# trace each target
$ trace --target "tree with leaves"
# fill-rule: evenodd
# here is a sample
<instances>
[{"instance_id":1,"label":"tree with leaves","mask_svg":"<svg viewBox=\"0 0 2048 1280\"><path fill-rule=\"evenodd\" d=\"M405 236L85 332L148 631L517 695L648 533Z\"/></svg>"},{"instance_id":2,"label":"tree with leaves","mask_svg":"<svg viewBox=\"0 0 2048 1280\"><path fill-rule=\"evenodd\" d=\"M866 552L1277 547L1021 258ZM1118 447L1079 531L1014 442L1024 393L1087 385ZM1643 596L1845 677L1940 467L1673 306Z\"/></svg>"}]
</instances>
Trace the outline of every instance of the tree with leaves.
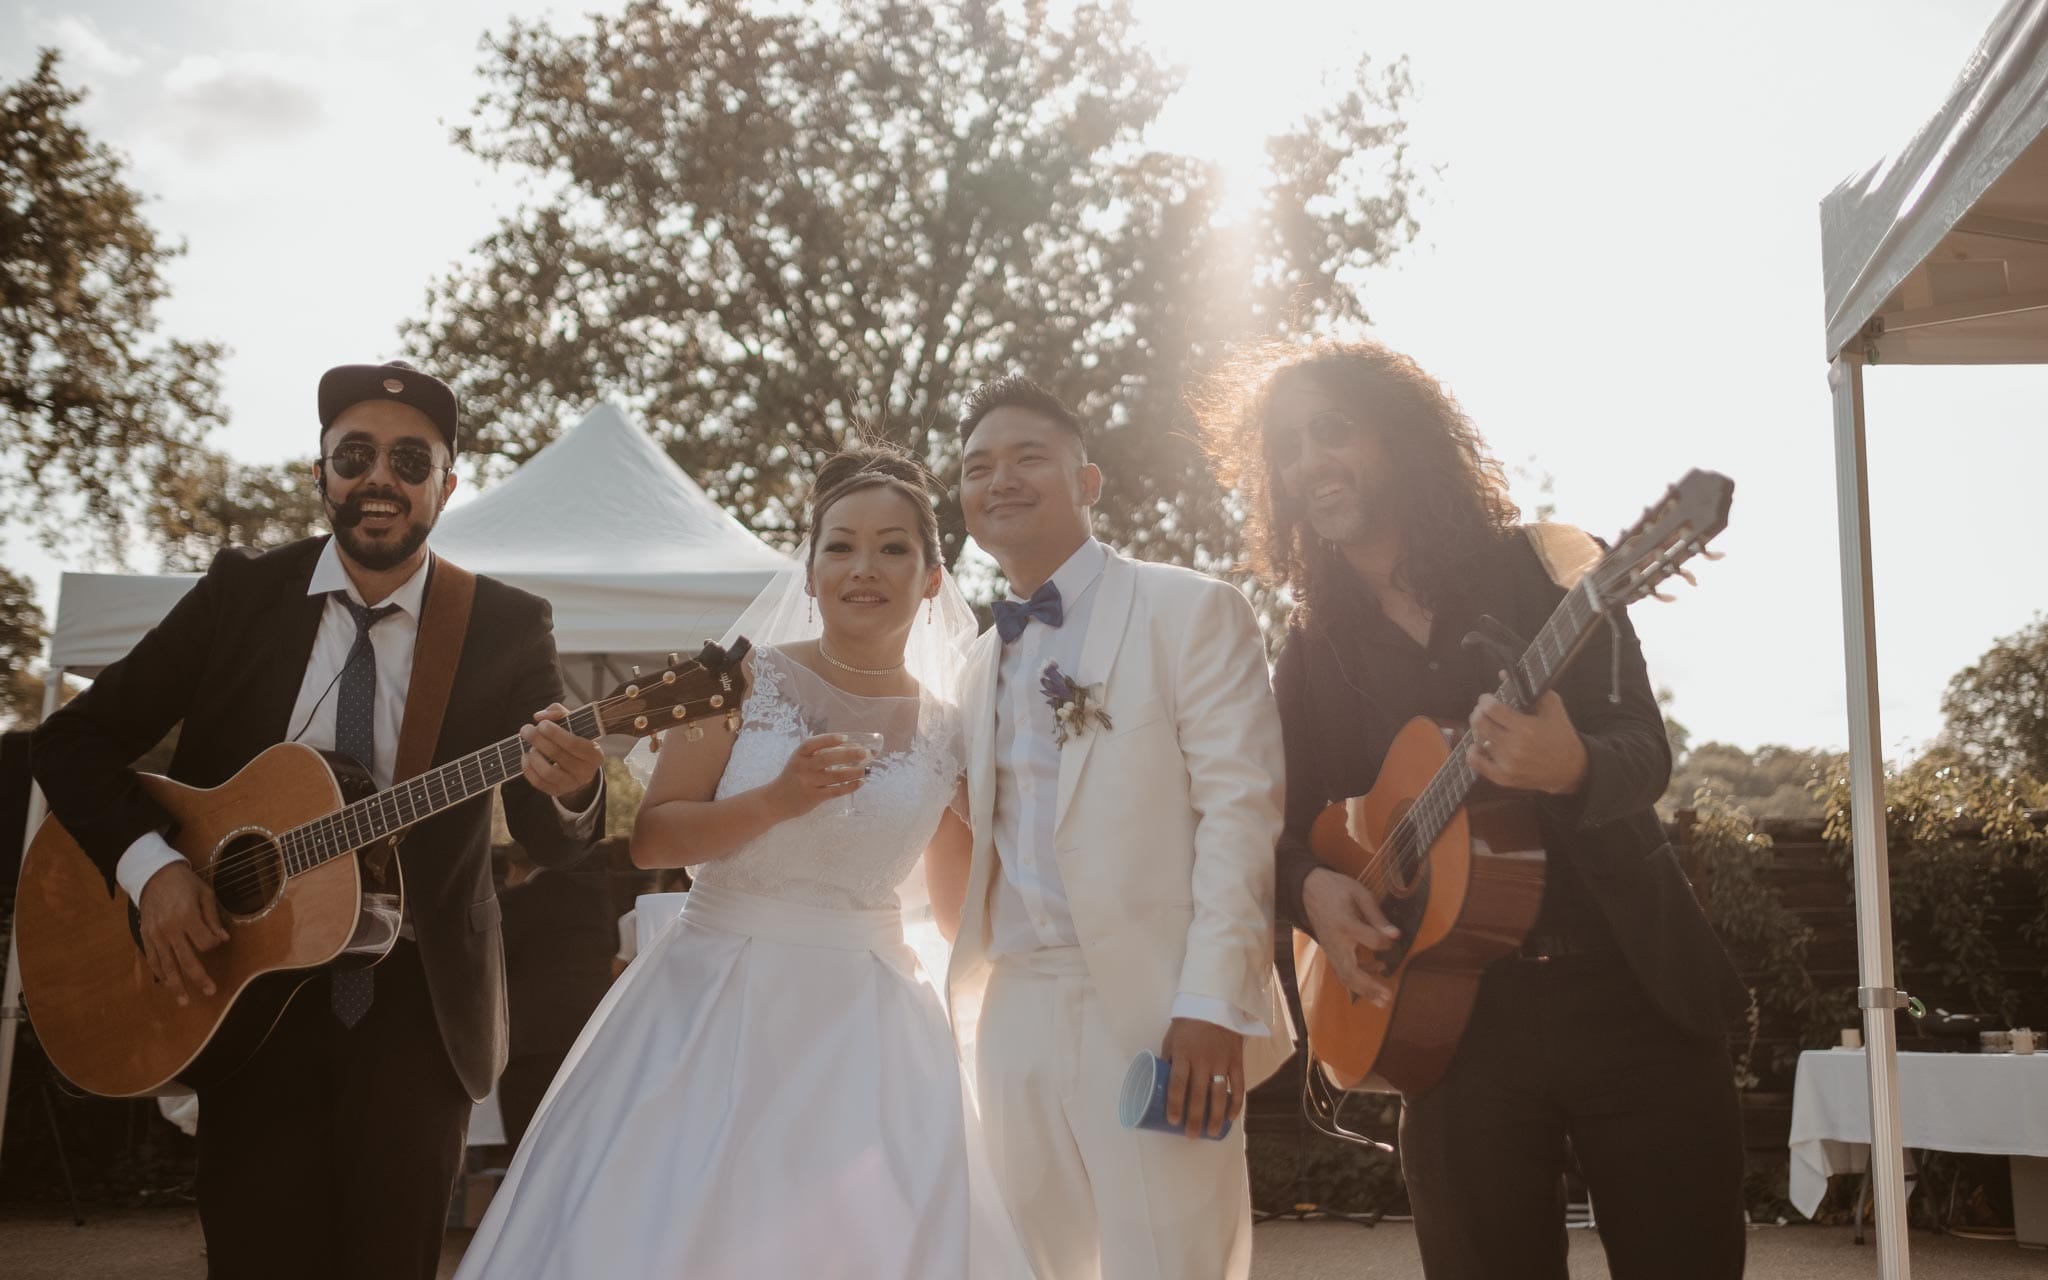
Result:
<instances>
[{"instance_id":1,"label":"tree with leaves","mask_svg":"<svg viewBox=\"0 0 2048 1280\"><path fill-rule=\"evenodd\" d=\"M126 184L123 158L90 137L72 115L85 96L58 80L58 52L44 49L32 77L0 90L0 291L0 518L19 520L53 545L78 532L117 558L132 517L147 508L154 479L180 471L223 417L217 386L221 348L212 344L154 340L157 304L168 292L162 269L183 248L159 239L142 215L142 197Z\"/></svg>"},{"instance_id":2,"label":"tree with leaves","mask_svg":"<svg viewBox=\"0 0 2048 1280\"><path fill-rule=\"evenodd\" d=\"M2048 782L2048 615L2037 615L2031 623L2014 634L1999 638L1977 661L1956 674L1949 682L1942 703L1946 724L1940 745L1992 771Z\"/></svg>"},{"instance_id":3,"label":"tree with leaves","mask_svg":"<svg viewBox=\"0 0 2048 1280\"><path fill-rule=\"evenodd\" d=\"M267 466L243 464L208 449L181 469L160 474L153 485L148 528L166 570L203 570L217 552L235 544L267 549L327 530L328 522L313 480L312 459Z\"/></svg>"},{"instance_id":4,"label":"tree with leaves","mask_svg":"<svg viewBox=\"0 0 2048 1280\"><path fill-rule=\"evenodd\" d=\"M33 583L0 567L0 724L33 724L40 716L43 688L42 681L31 674L31 666L40 658L47 633L44 614L36 602Z\"/></svg>"},{"instance_id":5,"label":"tree with leaves","mask_svg":"<svg viewBox=\"0 0 2048 1280\"><path fill-rule=\"evenodd\" d=\"M407 327L409 349L457 385L477 454L516 466L601 396L632 407L716 500L769 536L792 527L803 475L861 428L905 445L946 476L959 449L951 423L959 399L975 382L1013 370L1030 372L1079 409L1109 481L1097 518L1103 536L1143 556L1213 566L1234 556L1237 525L1195 442L1183 389L1232 340L1324 321L1364 319L1357 277L1414 235L1400 111L1410 94L1405 65L1363 66L1323 109L1268 144L1269 181L1249 216L1226 218L1221 174L1200 161L1147 148L1144 135L1179 83L1141 44L1124 0L1051 8L980 0L851 0L797 7L710 0L671 5L642 0L576 29L516 24L488 43L485 93L456 143L483 161L528 172L544 194L506 219L464 266L432 287L425 315ZM949 560L965 536L950 502L941 515Z\"/></svg>"}]
</instances>

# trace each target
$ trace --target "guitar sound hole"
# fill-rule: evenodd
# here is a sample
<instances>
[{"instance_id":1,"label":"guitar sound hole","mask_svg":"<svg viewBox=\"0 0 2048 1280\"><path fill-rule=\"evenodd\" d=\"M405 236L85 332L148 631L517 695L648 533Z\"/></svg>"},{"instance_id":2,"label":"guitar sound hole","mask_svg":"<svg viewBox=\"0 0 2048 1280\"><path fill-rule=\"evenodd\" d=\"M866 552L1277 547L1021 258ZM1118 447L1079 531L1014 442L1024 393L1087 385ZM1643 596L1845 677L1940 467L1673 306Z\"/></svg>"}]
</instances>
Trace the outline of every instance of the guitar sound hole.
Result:
<instances>
[{"instance_id":1,"label":"guitar sound hole","mask_svg":"<svg viewBox=\"0 0 2048 1280\"><path fill-rule=\"evenodd\" d=\"M213 861L211 877L217 899L229 913L245 916L258 914L271 905L281 891L286 876L281 851L266 834L246 833L230 838Z\"/></svg>"}]
</instances>

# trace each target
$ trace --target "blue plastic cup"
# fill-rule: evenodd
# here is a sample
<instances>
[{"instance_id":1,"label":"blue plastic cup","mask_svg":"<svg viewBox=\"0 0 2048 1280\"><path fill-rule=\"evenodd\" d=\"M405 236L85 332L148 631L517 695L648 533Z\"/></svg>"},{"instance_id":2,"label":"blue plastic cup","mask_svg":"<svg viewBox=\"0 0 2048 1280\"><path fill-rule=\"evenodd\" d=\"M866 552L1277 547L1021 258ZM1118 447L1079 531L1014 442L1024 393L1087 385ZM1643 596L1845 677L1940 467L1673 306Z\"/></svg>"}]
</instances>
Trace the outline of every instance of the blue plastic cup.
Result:
<instances>
[{"instance_id":1,"label":"blue plastic cup","mask_svg":"<svg viewBox=\"0 0 2048 1280\"><path fill-rule=\"evenodd\" d=\"M1171 1124L1166 1118L1168 1086L1172 1068L1171 1062L1141 1049L1127 1071L1119 1097L1119 1119L1126 1129L1144 1129L1185 1136L1185 1126ZM1220 1141L1230 1133L1231 1123L1226 1121L1219 1133L1211 1136L1206 1125L1200 1130L1201 1138ZM1206 1090L1208 1082L1198 1082L1197 1087Z\"/></svg>"}]
</instances>

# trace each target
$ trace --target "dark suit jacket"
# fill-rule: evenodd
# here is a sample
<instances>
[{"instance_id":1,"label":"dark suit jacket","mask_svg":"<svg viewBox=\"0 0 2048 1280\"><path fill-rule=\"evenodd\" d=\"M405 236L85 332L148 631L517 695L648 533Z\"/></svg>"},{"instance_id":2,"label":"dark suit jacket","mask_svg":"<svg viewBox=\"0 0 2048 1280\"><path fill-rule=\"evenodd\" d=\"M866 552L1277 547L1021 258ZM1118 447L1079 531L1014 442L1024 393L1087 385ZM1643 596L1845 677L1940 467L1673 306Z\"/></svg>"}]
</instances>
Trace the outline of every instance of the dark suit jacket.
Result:
<instances>
[{"instance_id":1,"label":"dark suit jacket","mask_svg":"<svg viewBox=\"0 0 2048 1280\"><path fill-rule=\"evenodd\" d=\"M611 984L611 962L618 946L617 919L601 879L545 870L500 893L512 1055L564 1056Z\"/></svg>"},{"instance_id":2,"label":"dark suit jacket","mask_svg":"<svg viewBox=\"0 0 2048 1280\"><path fill-rule=\"evenodd\" d=\"M221 553L193 589L124 657L35 732L32 768L54 811L112 883L116 862L137 837L169 825L168 815L143 792L129 764L183 723L169 776L188 785L211 788L228 780L262 750L284 741L326 600L305 594L325 540L311 538L261 555L237 548ZM490 872L490 798L481 795L410 830L399 852L408 904L444 1045L460 1079L473 1097L482 1099L505 1062L508 1044L498 904ZM479 576L462 652L432 763L441 764L511 735L563 692L547 601ZM543 864L562 864L583 856L601 831L603 800L583 824L563 820L552 799L516 778L502 789L511 833Z\"/></svg>"},{"instance_id":3,"label":"dark suit jacket","mask_svg":"<svg viewBox=\"0 0 2048 1280\"><path fill-rule=\"evenodd\" d=\"M1720 1037L1750 998L1691 890L1652 807L1669 782L1669 742L1635 634L1622 613L1612 634L1601 624L1556 687L1588 753L1588 775L1576 796L1535 798L1551 869L1538 928L1573 933L1605 929L1654 1003L1678 1026L1701 1037ZM1301 884L1315 864L1308 850L1308 828L1326 805L1369 791L1395 733L1415 714L1465 719L1480 693L1495 688L1498 660L1460 649L1461 639L1483 612L1532 640L1565 594L1549 577L1527 539L1518 533L1467 566L1460 597L1438 613L1426 651L1398 632L1356 580L1339 577L1306 625L1291 628L1276 664L1275 683L1288 762L1287 818L1277 853L1276 905L1282 918L1302 928Z\"/></svg>"}]
</instances>

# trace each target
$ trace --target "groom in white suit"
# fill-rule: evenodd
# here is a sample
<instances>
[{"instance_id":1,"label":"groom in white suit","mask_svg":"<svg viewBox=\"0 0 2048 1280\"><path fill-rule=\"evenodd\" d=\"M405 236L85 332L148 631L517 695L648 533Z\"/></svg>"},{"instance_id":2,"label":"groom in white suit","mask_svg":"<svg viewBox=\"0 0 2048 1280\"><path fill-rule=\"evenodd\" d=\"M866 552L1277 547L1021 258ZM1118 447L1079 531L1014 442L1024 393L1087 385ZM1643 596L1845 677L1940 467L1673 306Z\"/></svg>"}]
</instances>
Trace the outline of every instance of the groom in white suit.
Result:
<instances>
[{"instance_id":1,"label":"groom in white suit","mask_svg":"<svg viewBox=\"0 0 2048 1280\"><path fill-rule=\"evenodd\" d=\"M963 412L962 503L970 535L999 562L1013 590L971 655L963 706L969 733L968 786L975 845L949 983L957 1032L975 1046L979 1095L997 1179L1040 1280L1194 1280L1247 1276L1252 1245L1242 1125L1220 1141L1205 1139L1239 1117L1245 1095L1292 1052L1291 1027L1273 968L1273 859L1284 795L1280 730L1259 632L1249 603L1231 586L1186 570L1126 560L1090 537L1089 515L1102 486L1073 413L1030 380L1011 376L976 389ZM1122 1128L1116 1104L1125 1071L1141 1049L1172 1061L1167 1115L1186 1135ZM1056 689L1070 709L1055 717Z\"/></svg>"}]
</instances>

